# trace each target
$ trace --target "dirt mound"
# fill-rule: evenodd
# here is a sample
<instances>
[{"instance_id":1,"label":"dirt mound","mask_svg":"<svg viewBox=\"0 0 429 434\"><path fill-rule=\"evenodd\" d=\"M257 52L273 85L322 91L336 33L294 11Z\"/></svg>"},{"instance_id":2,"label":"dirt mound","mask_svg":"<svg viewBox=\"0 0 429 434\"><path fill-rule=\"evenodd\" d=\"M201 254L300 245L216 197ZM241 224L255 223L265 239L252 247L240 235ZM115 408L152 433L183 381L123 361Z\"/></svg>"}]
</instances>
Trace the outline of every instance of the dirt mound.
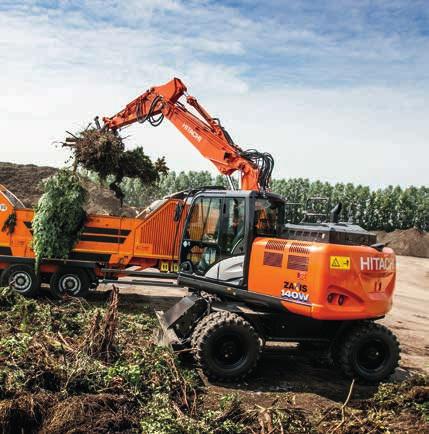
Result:
<instances>
[{"instance_id":1,"label":"dirt mound","mask_svg":"<svg viewBox=\"0 0 429 434\"><path fill-rule=\"evenodd\" d=\"M21 200L26 206L31 208L35 206L42 193L41 181L56 173L58 169L51 167L38 166L30 164L26 165L16 164L4 162L0 162L0 182ZM119 200L115 198L111 190L100 186L89 180L85 180L84 185L89 193L89 200L85 210L91 214L99 214L120 215L135 216L136 212L133 208L125 206L121 208Z\"/></svg>"},{"instance_id":2,"label":"dirt mound","mask_svg":"<svg viewBox=\"0 0 429 434\"><path fill-rule=\"evenodd\" d=\"M410 256L429 258L429 232L422 232L416 229L412 228L405 230L397 230L388 233L381 231L377 232L377 237L379 242L386 243L394 250L397 255Z\"/></svg>"},{"instance_id":3,"label":"dirt mound","mask_svg":"<svg viewBox=\"0 0 429 434\"><path fill-rule=\"evenodd\" d=\"M42 192L40 181L56 173L58 169L51 167L40 167L32 164L24 165L2 162L0 162L0 183L5 186L23 202L25 206L32 207L36 204Z\"/></svg>"}]
</instances>

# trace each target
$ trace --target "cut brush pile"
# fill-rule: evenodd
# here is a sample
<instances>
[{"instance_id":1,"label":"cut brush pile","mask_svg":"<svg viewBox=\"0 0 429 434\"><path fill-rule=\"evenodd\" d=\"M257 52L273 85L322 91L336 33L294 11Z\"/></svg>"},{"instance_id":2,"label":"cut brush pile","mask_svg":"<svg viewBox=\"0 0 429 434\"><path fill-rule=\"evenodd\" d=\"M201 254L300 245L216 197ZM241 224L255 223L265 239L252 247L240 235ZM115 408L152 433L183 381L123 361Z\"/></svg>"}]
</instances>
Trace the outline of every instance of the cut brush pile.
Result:
<instances>
[{"instance_id":1,"label":"cut brush pile","mask_svg":"<svg viewBox=\"0 0 429 434\"><path fill-rule=\"evenodd\" d=\"M295 408L294 396L286 403L272 405L266 408L247 404L235 393L207 400L210 389L205 388L193 369L185 368L168 349L155 346L151 339L156 320L146 305L137 306L133 300L129 305L114 288L107 304L84 302L78 299L67 298L59 302L26 299L6 288L0 290L0 432L5 434L17 432L35 433L120 432L171 433L318 433L402 432L389 428L406 416L415 427L423 427L427 411L428 387L425 378L418 378L403 384L382 385L371 400L350 404L342 416L340 405L319 416L314 408L311 413Z\"/></svg>"},{"instance_id":2,"label":"cut brush pile","mask_svg":"<svg viewBox=\"0 0 429 434\"><path fill-rule=\"evenodd\" d=\"M108 178L112 181L109 187L121 201L121 206L124 195L119 185L125 177L129 178L138 179L143 183L149 185L158 180L160 173L166 173L168 169L163 158L153 163L140 147L127 151L121 137L110 131L93 128L88 128L83 131L66 139L63 145L71 148L74 160L74 171L63 169L46 180L44 184L44 192L37 205L33 222L34 238L33 246L36 257L36 270L42 258L67 258L71 250L77 242L86 217L84 206L87 200L88 194L76 169L79 167L93 172L103 181Z\"/></svg>"},{"instance_id":3,"label":"cut brush pile","mask_svg":"<svg viewBox=\"0 0 429 434\"><path fill-rule=\"evenodd\" d=\"M71 432L118 432L171 433L224 433L259 432L259 410L245 411L236 395L227 395L212 409L203 408L204 392L200 379L193 371L182 367L173 353L152 343L151 337L155 323L154 317L145 311L137 313L134 305L131 312L120 306L117 289L113 289L107 307L92 306L80 300L69 298L57 304L26 299L4 287L0 292L0 433L22 432L66 433ZM298 426L309 432L309 422L300 411L293 417L284 418L281 412L264 415L263 423L279 427Z\"/></svg>"}]
</instances>

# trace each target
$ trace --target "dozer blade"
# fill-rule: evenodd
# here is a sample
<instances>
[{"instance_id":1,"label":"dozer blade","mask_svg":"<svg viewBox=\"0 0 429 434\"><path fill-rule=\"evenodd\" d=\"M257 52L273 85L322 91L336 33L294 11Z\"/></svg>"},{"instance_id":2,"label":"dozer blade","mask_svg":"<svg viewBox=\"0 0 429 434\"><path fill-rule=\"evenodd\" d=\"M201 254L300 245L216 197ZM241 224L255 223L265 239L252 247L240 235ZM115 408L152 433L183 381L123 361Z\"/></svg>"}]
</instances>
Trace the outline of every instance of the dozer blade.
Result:
<instances>
[{"instance_id":1,"label":"dozer blade","mask_svg":"<svg viewBox=\"0 0 429 434\"><path fill-rule=\"evenodd\" d=\"M169 347L175 350L182 349L185 347L195 326L198 321L208 310L208 301L202 297L195 294L192 294L184 297L166 312L156 311L156 315L159 323L159 327L154 333L155 342L159 345Z\"/></svg>"},{"instance_id":2,"label":"dozer blade","mask_svg":"<svg viewBox=\"0 0 429 434\"><path fill-rule=\"evenodd\" d=\"M184 347L180 340L172 329L168 327L165 317L164 311L155 311L158 321L158 327L154 331L154 341L157 345L167 347L173 350L178 350Z\"/></svg>"}]
</instances>

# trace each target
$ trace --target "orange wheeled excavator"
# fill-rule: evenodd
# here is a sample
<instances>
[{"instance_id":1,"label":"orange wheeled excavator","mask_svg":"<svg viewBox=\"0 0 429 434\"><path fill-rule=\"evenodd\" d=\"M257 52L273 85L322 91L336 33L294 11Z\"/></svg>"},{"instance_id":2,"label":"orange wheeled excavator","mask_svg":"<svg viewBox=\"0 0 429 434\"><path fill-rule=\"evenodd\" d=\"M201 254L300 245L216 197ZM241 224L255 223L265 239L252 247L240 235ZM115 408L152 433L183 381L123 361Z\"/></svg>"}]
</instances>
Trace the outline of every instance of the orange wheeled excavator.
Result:
<instances>
[{"instance_id":1,"label":"orange wheeled excavator","mask_svg":"<svg viewBox=\"0 0 429 434\"><path fill-rule=\"evenodd\" d=\"M271 155L253 151L244 151L235 144L218 119L212 118L193 97L187 96L187 103L198 112L202 119L192 114L178 99L186 93L186 87L177 77L165 85L150 89L134 100L115 116L103 119L104 127L115 131L131 123L148 121L156 127L165 118L169 119L190 142L227 177L237 170L241 173L241 190L229 191L206 188L193 192L180 241L178 284L188 288L191 293L166 312L156 312L160 323L159 340L176 348L191 347L197 362L208 377L224 380L235 380L245 376L255 368L266 341L312 343L327 346L334 361L347 376L370 382L378 382L388 377L398 365L399 345L395 336L384 326L376 322L390 310L395 284L395 256L393 250L377 242L375 235L354 224L340 222L341 204L333 209L328 221L295 225L284 223L285 199L268 191L273 162Z\"/></svg>"},{"instance_id":2,"label":"orange wheeled excavator","mask_svg":"<svg viewBox=\"0 0 429 434\"><path fill-rule=\"evenodd\" d=\"M185 85L177 77L165 85L149 89L114 116L103 118L104 125L99 127L116 131L133 123L146 121L157 127L164 118L168 118L190 142L227 177L238 171L241 175L241 190L204 188L190 192L171 212L171 221L181 222L175 231L181 234L172 244L179 266L177 284L188 288L190 295L184 297L167 312L157 312L160 324L159 339L175 348L191 348L197 362L208 377L224 380L237 380L247 375L255 368L266 341L298 342L321 345L329 349L333 360L347 376L370 382L378 382L388 377L397 367L399 359L399 345L397 339L387 328L376 321L384 317L391 308L396 276L394 251L377 242L375 235L356 225L340 221L341 204L336 207L327 221L294 225L284 223L286 203L283 198L268 191L274 161L270 154L243 150L235 144L218 119L211 117L193 97L187 95ZM164 230L162 225L158 227L160 239L173 240L173 232ZM132 265L133 251L131 247L122 263ZM129 235L119 235L125 239L136 236L131 225ZM189 108L178 100L185 94ZM114 273L115 269L108 268L104 272Z\"/></svg>"}]
</instances>

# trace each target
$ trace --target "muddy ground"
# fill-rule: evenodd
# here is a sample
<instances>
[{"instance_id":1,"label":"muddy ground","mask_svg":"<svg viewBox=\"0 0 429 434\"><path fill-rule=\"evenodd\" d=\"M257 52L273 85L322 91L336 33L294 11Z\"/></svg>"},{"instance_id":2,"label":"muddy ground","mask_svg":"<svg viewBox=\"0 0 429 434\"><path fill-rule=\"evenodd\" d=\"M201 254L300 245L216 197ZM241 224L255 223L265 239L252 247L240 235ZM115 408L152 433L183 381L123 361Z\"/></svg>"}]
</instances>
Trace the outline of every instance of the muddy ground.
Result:
<instances>
[{"instance_id":1,"label":"muddy ground","mask_svg":"<svg viewBox=\"0 0 429 434\"><path fill-rule=\"evenodd\" d=\"M292 399L296 406L303 409L309 416L317 414L334 404L343 403L350 388L350 382L342 378L338 372L334 370L321 353L305 352L292 345L269 346L264 354L257 370L247 381L240 384L207 384L209 393L207 399L215 401L224 393L237 392L248 405L257 404L267 407L276 400L278 405L288 402ZM402 351L402 358L399 366L391 381L403 381L415 372L429 374L429 259L398 256L397 260L398 270L398 277L393 309L382 322L393 330L400 340ZM137 305L150 305L156 310L165 310L186 293L183 289L133 286L121 288L122 298ZM375 392L375 387L358 385L354 388L352 400L369 399ZM398 425L394 432L413 432L411 420L409 426Z\"/></svg>"}]
</instances>

